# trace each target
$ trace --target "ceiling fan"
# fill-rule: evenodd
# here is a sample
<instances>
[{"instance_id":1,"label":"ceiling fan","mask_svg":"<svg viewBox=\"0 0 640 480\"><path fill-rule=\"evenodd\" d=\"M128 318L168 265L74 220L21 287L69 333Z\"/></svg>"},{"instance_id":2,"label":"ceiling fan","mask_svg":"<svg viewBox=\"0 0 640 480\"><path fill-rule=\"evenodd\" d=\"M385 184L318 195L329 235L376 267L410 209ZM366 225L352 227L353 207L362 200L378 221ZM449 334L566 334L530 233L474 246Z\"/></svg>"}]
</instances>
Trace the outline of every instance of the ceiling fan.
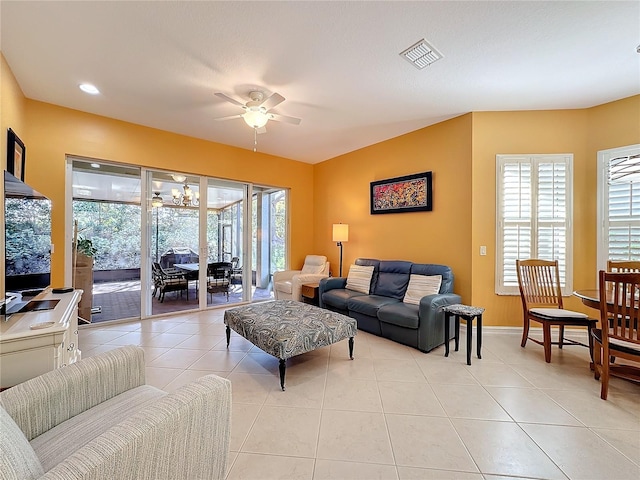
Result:
<instances>
[{"instance_id":1,"label":"ceiling fan","mask_svg":"<svg viewBox=\"0 0 640 480\"><path fill-rule=\"evenodd\" d=\"M278 93L274 93L266 98L263 92L259 91L251 91L249 94L250 101L244 104L230 97L223 93L215 93L216 96L242 108L246 111L242 114L240 114L216 118L217 121L238 118L243 118L246 123L258 133L265 133L266 129L265 125L270 120L285 122L296 125L300 125L301 119L269 112L271 109L283 102L286 99Z\"/></svg>"}]
</instances>

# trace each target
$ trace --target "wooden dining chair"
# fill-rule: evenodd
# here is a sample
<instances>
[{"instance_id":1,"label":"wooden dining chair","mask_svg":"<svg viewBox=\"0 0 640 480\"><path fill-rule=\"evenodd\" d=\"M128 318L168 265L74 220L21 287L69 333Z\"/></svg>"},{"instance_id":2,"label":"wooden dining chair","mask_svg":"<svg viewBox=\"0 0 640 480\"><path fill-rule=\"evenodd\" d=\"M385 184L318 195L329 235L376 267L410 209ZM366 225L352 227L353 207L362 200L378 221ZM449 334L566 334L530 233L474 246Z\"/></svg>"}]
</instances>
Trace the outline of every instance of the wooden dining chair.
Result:
<instances>
[{"instance_id":1,"label":"wooden dining chair","mask_svg":"<svg viewBox=\"0 0 640 480\"><path fill-rule=\"evenodd\" d=\"M640 261L626 261L607 260L607 272L622 273L640 272Z\"/></svg>"},{"instance_id":2,"label":"wooden dining chair","mask_svg":"<svg viewBox=\"0 0 640 480\"><path fill-rule=\"evenodd\" d=\"M595 378L601 380L601 398L607 400L609 380L612 374L636 382L640 382L640 367L612 362L615 357L640 362L640 276L640 272L614 273L600 270L599 275L600 307L600 328L593 329L592 334L594 341Z\"/></svg>"},{"instance_id":3,"label":"wooden dining chair","mask_svg":"<svg viewBox=\"0 0 640 480\"><path fill-rule=\"evenodd\" d=\"M523 308L523 333L521 345L524 348L528 339L544 347L545 362L550 363L551 359L551 345L558 345L560 349L566 344L580 345L589 347L591 356L593 352L593 347L591 331L597 325L597 320L590 318L586 314L564 309L563 305L557 260L551 261L536 259L516 260L517 275ZM564 337L564 326L587 326L589 345ZM530 321L535 321L543 325L543 341L538 340L529 336ZM558 326L558 342L553 342L551 338L551 326Z\"/></svg>"}]
</instances>

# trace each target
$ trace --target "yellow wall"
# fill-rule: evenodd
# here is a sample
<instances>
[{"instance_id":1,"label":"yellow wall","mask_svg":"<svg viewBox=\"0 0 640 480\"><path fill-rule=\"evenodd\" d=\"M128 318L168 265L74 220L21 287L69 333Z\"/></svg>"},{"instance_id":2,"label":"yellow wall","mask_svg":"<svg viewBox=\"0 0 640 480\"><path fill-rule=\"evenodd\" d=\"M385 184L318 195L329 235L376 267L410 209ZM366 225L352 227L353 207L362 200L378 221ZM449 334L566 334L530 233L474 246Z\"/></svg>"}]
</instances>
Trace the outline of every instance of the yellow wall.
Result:
<instances>
[{"instance_id":1,"label":"yellow wall","mask_svg":"<svg viewBox=\"0 0 640 480\"><path fill-rule=\"evenodd\" d=\"M585 177L586 165L590 160L586 152L587 120L588 114L586 110L564 110L558 111L488 112L474 113L474 139L473 143L474 177L473 220L474 251L473 256L473 294L469 302L486 307L486 324L522 325L522 310L520 296L495 296L496 226L496 154L538 154L573 153L574 193L574 227L573 232L574 288L587 288L583 281L587 274L584 263L588 250L588 244L595 242L595 238L590 238L587 234L591 220L585 216L585 206L596 197L590 198L589 193L595 193L595 180L592 189L588 190ZM568 298L565 307L580 309L582 305ZM478 256L479 245L487 245L487 256Z\"/></svg>"},{"instance_id":2,"label":"yellow wall","mask_svg":"<svg viewBox=\"0 0 640 480\"><path fill-rule=\"evenodd\" d=\"M484 322L489 325L521 326L522 322L520 296L499 296L495 294L496 196L495 158L497 154L534 154L571 153L574 157L573 171L574 177L573 280L575 289L594 288L596 275L596 163L598 150L640 143L640 95L588 109L508 112L475 112L329 160L315 166L314 179L316 194L315 208L316 252L329 252L333 272L337 272L338 249L331 241L331 224L341 222L350 224L350 241L344 244L344 276L356 257L366 257L440 263L452 266L456 278L455 291L463 296L463 302L486 307ZM369 212L369 181L420 172L426 170L434 171L434 212L372 216ZM573 297L565 299L565 307L596 315ZM479 256L480 245L487 246L487 256Z\"/></svg>"},{"instance_id":3,"label":"yellow wall","mask_svg":"<svg viewBox=\"0 0 640 480\"><path fill-rule=\"evenodd\" d=\"M313 245L313 220L307 207L313 203L313 166L303 163L210 142L81 112L28 99L26 103L26 115L28 122L26 182L53 200L53 243L58 246L64 246L65 159L68 154L176 171L257 183L263 185L290 188L291 256L292 265L301 266L305 256ZM63 284L63 248L56 248L52 261L52 284Z\"/></svg>"},{"instance_id":4,"label":"yellow wall","mask_svg":"<svg viewBox=\"0 0 640 480\"><path fill-rule=\"evenodd\" d=\"M471 215L472 185L471 142L472 114L467 114L315 165L314 175L315 195L314 215L315 219L315 252L325 254L329 257L334 275L338 276L339 251L332 239L332 223L349 223L349 241L344 243L343 276L348 275L348 267L358 257L446 264L452 267L455 275L455 290L467 298L471 297ZM370 182L425 171L433 171L433 211L396 214L370 215Z\"/></svg>"},{"instance_id":5,"label":"yellow wall","mask_svg":"<svg viewBox=\"0 0 640 480\"><path fill-rule=\"evenodd\" d=\"M24 110L26 101L24 95L15 78L4 57L0 51L0 139L2 162L4 171L6 168L7 150L7 129L12 128L25 143L27 139L25 128ZM5 268L5 238L4 233L0 235L0 273L0 296L4 296L5 284L4 274ZM0 208L0 224L4 228L4 208ZM0 198L4 198L4 182L0 180Z\"/></svg>"},{"instance_id":6,"label":"yellow wall","mask_svg":"<svg viewBox=\"0 0 640 480\"><path fill-rule=\"evenodd\" d=\"M7 137L6 133L8 128L12 128L23 142L27 143L28 139L26 135L25 128L24 112L26 100L16 80L3 55L0 52L0 132L2 157L3 169L6 169L6 165Z\"/></svg>"}]
</instances>

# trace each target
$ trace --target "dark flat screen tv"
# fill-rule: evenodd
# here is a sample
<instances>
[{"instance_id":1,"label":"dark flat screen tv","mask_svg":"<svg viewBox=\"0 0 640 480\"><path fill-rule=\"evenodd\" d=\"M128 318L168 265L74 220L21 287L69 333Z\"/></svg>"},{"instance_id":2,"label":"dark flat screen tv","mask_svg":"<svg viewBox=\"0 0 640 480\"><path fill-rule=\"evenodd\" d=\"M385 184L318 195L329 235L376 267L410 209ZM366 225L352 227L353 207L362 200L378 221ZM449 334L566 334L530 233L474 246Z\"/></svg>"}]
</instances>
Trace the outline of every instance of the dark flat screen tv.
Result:
<instances>
[{"instance_id":1,"label":"dark flat screen tv","mask_svg":"<svg viewBox=\"0 0 640 480\"><path fill-rule=\"evenodd\" d=\"M51 257L51 201L47 198L5 170L4 175L5 207L5 292L14 292L21 293L25 296L35 295L50 285Z\"/></svg>"}]
</instances>

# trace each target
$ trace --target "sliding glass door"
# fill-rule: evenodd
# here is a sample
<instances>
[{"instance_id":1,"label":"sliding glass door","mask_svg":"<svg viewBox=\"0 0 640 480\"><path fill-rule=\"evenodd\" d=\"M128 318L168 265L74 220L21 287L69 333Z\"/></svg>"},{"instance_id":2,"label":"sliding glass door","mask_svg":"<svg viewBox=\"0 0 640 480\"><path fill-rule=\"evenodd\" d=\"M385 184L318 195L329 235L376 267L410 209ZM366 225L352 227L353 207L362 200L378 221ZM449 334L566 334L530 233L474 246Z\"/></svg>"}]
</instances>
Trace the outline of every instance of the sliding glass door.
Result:
<instances>
[{"instance_id":1,"label":"sliding glass door","mask_svg":"<svg viewBox=\"0 0 640 480\"><path fill-rule=\"evenodd\" d=\"M76 279L76 287L85 289L83 314L88 322L129 319L272 299L272 276L274 271L284 269L286 256L287 190L176 172L147 169L69 156L67 180L71 208L67 211L77 223L77 229L66 234L68 238L78 237L73 244L90 244L94 256L89 260L68 250L73 263L65 278Z\"/></svg>"},{"instance_id":2,"label":"sliding glass door","mask_svg":"<svg viewBox=\"0 0 640 480\"><path fill-rule=\"evenodd\" d=\"M200 246L199 237L200 219L200 177L185 174L151 171L147 173L150 180L151 209L150 228L148 237L149 251L153 252L150 264L153 287L151 294L151 314L155 315L199 308L198 294L199 290Z\"/></svg>"}]
</instances>

